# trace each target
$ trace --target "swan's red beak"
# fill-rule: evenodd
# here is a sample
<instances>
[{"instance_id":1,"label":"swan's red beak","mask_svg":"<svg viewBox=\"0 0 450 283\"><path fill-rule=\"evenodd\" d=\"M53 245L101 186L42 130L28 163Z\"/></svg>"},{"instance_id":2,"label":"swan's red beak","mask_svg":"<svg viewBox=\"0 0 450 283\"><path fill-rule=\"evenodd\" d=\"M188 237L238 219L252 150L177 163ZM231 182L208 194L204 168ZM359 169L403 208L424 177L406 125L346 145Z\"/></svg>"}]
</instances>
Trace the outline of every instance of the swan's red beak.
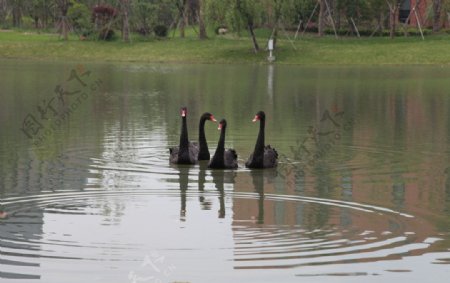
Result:
<instances>
[{"instance_id":1,"label":"swan's red beak","mask_svg":"<svg viewBox=\"0 0 450 283\"><path fill-rule=\"evenodd\" d=\"M222 123L219 123L218 130L221 130L222 128Z\"/></svg>"},{"instance_id":2,"label":"swan's red beak","mask_svg":"<svg viewBox=\"0 0 450 283\"><path fill-rule=\"evenodd\" d=\"M260 117L257 115L255 115L254 120L253 118L252 122L256 122L256 121L260 120Z\"/></svg>"},{"instance_id":3,"label":"swan's red beak","mask_svg":"<svg viewBox=\"0 0 450 283\"><path fill-rule=\"evenodd\" d=\"M210 120L214 122L218 122L217 121L213 115L211 115Z\"/></svg>"},{"instance_id":4,"label":"swan's red beak","mask_svg":"<svg viewBox=\"0 0 450 283\"><path fill-rule=\"evenodd\" d=\"M186 109L182 109L181 111L181 115L182 117L186 117L187 112Z\"/></svg>"}]
</instances>

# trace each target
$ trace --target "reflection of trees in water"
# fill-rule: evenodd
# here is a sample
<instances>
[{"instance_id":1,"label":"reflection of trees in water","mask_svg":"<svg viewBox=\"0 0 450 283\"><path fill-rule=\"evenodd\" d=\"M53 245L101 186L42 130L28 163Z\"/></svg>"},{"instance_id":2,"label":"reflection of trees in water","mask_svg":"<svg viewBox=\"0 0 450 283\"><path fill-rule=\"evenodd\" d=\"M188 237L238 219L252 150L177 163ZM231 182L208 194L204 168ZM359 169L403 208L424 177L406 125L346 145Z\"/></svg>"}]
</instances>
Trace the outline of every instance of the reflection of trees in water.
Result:
<instances>
[{"instance_id":1,"label":"reflection of trees in water","mask_svg":"<svg viewBox=\"0 0 450 283\"><path fill-rule=\"evenodd\" d=\"M330 175L331 173L328 165L325 160L321 160L320 162L316 163L316 167L314 169L316 176L317 183L316 185L317 197L322 198L328 199L332 196L334 188L333 187L333 181ZM308 228L313 229L324 226L329 222L330 214L330 207L325 205L316 205L308 214Z\"/></svg>"},{"instance_id":2,"label":"reflection of trees in water","mask_svg":"<svg viewBox=\"0 0 450 283\"><path fill-rule=\"evenodd\" d=\"M392 202L394 205L395 209L400 210L402 210L404 207L406 191L406 187L404 179L402 175L400 174L399 174L392 175L393 184L392 187Z\"/></svg>"},{"instance_id":3,"label":"reflection of trees in water","mask_svg":"<svg viewBox=\"0 0 450 283\"><path fill-rule=\"evenodd\" d=\"M449 216L450 214L450 167L447 167L445 170L446 177L445 182L445 211Z\"/></svg>"},{"instance_id":4,"label":"reflection of trees in water","mask_svg":"<svg viewBox=\"0 0 450 283\"><path fill-rule=\"evenodd\" d=\"M347 201L353 201L353 183L352 175L351 171L347 170L343 172L343 176L341 179L341 185L340 185L342 189L341 195L341 199ZM340 225L343 227L348 227L352 225L352 223L351 212L349 208L343 208L339 210L341 211L340 219Z\"/></svg>"}]
</instances>

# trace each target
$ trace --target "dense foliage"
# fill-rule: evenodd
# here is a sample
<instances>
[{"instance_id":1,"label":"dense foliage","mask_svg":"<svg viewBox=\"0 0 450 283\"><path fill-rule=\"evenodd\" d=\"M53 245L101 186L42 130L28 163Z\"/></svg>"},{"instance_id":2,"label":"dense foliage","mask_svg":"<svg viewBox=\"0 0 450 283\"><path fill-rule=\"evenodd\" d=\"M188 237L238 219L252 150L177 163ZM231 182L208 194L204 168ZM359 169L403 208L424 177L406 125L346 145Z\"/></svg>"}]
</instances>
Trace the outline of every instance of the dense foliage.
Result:
<instances>
[{"instance_id":1,"label":"dense foliage","mask_svg":"<svg viewBox=\"0 0 450 283\"><path fill-rule=\"evenodd\" d=\"M330 33L340 35L394 35L408 30L401 15L407 5L412 10L412 6L416 1L402 0L0 0L0 28L15 28L55 30L65 34L64 38L67 38L67 33L75 33L85 38L91 35L96 39L101 35L122 32L122 38L127 41L129 32L134 32L146 36L156 36L155 31L163 31L165 26L165 35L170 31L179 30L179 35L183 37L185 33L185 28L191 28L202 38L207 38L205 26L213 30L223 29L239 36L248 34L252 37L255 51L259 49L255 34L255 29L264 28L271 31L270 35L275 38L280 31L293 33L307 31L322 34ZM421 0L425 8L418 9L421 27L436 32L449 25L450 17L450 0ZM411 12L409 29L417 26L417 21L412 19L415 15Z\"/></svg>"}]
</instances>

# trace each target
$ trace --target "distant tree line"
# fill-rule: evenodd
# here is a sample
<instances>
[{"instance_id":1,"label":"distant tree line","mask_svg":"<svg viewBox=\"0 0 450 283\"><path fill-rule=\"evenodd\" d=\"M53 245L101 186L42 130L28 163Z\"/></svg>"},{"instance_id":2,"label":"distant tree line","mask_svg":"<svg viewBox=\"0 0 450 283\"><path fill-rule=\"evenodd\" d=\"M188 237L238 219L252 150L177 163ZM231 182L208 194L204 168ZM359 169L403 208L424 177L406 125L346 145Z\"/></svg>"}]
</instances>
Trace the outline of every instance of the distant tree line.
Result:
<instances>
[{"instance_id":1,"label":"distant tree line","mask_svg":"<svg viewBox=\"0 0 450 283\"><path fill-rule=\"evenodd\" d=\"M259 49L254 29L265 28L272 31L272 37L276 38L280 30L300 33L304 31L314 32L321 36L327 33L354 35L372 35L386 31L393 38L402 23L399 18L406 1L410 1L411 14L406 20L417 16L411 12L418 7L414 4L425 5L425 13L418 14L421 24L434 32L438 32L449 23L450 13L450 0L249 0L0 0L0 28L16 27L21 28L50 29L56 28L66 40L70 32L78 33L83 38L94 34L102 39L111 39L114 35L114 30L120 30L123 41L129 41L131 31L145 35L166 36L171 31L178 30L179 36L184 37L186 28L192 28L201 40L208 37L207 30L226 31L241 35L244 31L252 37L255 51Z\"/></svg>"}]
</instances>

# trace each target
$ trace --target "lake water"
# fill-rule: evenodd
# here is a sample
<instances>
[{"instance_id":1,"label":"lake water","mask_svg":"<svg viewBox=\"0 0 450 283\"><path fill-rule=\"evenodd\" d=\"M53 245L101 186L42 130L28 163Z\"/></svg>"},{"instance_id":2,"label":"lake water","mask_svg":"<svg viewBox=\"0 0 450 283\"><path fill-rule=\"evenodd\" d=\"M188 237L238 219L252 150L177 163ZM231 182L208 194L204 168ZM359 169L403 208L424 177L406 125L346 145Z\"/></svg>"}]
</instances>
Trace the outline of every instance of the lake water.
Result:
<instances>
[{"instance_id":1,"label":"lake water","mask_svg":"<svg viewBox=\"0 0 450 283\"><path fill-rule=\"evenodd\" d=\"M250 65L177 65L58 63L3 60L0 64L0 210L8 214L0 220L0 277L3 282L312 282L426 282L433 275L433 282L447 282L450 272L450 67L317 67ZM178 144L181 122L179 111L180 106L188 106L189 138L196 140L199 115L207 111L228 121L226 146L236 148L240 166L237 170L209 171L203 164L192 166L169 165L168 147ZM279 168L266 170L246 170L243 165L255 145L258 128L251 120L259 109L266 112L266 143L275 147L280 155ZM219 137L217 125L207 121L206 134L212 155Z\"/></svg>"}]
</instances>

